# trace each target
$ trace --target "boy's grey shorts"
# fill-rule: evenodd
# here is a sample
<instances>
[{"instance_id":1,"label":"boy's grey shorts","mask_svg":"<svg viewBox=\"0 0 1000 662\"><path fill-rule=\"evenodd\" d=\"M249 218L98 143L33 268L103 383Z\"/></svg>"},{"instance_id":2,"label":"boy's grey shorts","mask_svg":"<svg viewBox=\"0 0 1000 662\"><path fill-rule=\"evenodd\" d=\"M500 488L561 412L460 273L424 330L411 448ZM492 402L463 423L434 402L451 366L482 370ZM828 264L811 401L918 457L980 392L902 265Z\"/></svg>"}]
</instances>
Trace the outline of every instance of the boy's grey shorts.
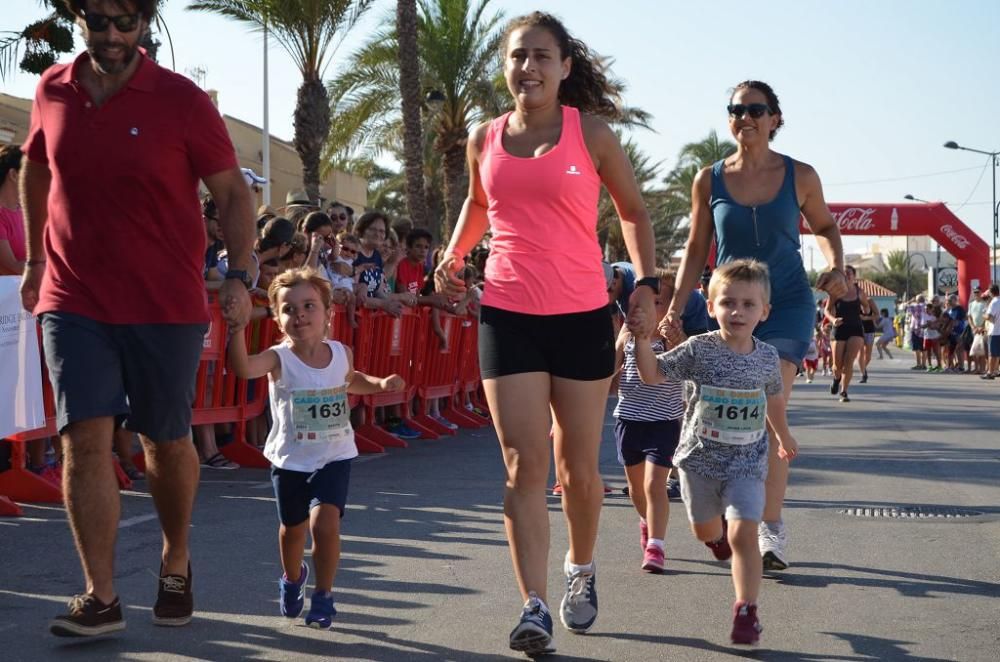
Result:
<instances>
[{"instance_id":1,"label":"boy's grey shorts","mask_svg":"<svg viewBox=\"0 0 1000 662\"><path fill-rule=\"evenodd\" d=\"M189 436L196 375L208 324L106 324L83 316L61 312L50 312L41 314L44 350L57 411L57 429L60 434L72 423L92 418L111 417L125 420L125 427L155 442L171 441Z\"/></svg>"},{"instance_id":2,"label":"boy's grey shorts","mask_svg":"<svg viewBox=\"0 0 1000 662\"><path fill-rule=\"evenodd\" d=\"M722 480L704 477L696 473L679 469L681 493L691 523L704 523L724 513L727 521L744 520L761 521L765 502L765 484L763 478L743 478Z\"/></svg>"}]
</instances>

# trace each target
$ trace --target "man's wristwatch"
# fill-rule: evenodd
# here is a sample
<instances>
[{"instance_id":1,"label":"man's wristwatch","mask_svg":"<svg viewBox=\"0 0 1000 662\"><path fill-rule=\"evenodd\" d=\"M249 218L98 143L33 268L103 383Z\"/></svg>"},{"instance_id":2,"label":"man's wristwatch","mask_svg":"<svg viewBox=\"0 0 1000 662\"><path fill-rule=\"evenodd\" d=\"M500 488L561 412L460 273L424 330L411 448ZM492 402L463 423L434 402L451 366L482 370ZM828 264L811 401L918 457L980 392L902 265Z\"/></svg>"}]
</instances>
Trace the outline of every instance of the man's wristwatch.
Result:
<instances>
[{"instance_id":1,"label":"man's wristwatch","mask_svg":"<svg viewBox=\"0 0 1000 662\"><path fill-rule=\"evenodd\" d=\"M225 280L233 279L241 281L248 290L252 288L253 284L253 279L246 270L228 270L225 275Z\"/></svg>"},{"instance_id":2,"label":"man's wristwatch","mask_svg":"<svg viewBox=\"0 0 1000 662\"><path fill-rule=\"evenodd\" d=\"M657 296L660 292L660 279L654 276L649 276L640 279L635 283L635 287L644 286L649 286Z\"/></svg>"}]
</instances>

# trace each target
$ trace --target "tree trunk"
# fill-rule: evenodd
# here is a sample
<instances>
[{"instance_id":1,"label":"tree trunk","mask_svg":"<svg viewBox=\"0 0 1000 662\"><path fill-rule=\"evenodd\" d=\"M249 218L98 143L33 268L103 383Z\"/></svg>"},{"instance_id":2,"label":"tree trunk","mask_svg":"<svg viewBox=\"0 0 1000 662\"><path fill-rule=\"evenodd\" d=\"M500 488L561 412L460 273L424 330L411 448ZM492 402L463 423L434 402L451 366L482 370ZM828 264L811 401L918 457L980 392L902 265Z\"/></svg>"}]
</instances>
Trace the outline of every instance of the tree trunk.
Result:
<instances>
[{"instance_id":1,"label":"tree trunk","mask_svg":"<svg viewBox=\"0 0 1000 662\"><path fill-rule=\"evenodd\" d=\"M330 111L328 97L325 87L318 77L311 77L304 80L297 93L297 102L294 114L294 136L293 143L302 163L303 169L303 185L308 196L314 203L319 204L320 198L319 188L320 184L319 167L321 151L330 129Z\"/></svg>"},{"instance_id":2,"label":"tree trunk","mask_svg":"<svg viewBox=\"0 0 1000 662\"><path fill-rule=\"evenodd\" d=\"M424 191L423 162L423 143L421 117L422 100L421 95L416 0L397 0L397 32L399 48L400 88L403 125L404 165L406 180L406 202L409 213L415 227L427 229L428 225L428 212Z\"/></svg>"},{"instance_id":3,"label":"tree trunk","mask_svg":"<svg viewBox=\"0 0 1000 662\"><path fill-rule=\"evenodd\" d=\"M429 224L428 229L436 239L445 242L450 238L444 232L444 219L445 215L443 194L441 188L430 183L425 188L425 199L427 203L429 218Z\"/></svg>"},{"instance_id":4,"label":"tree trunk","mask_svg":"<svg viewBox=\"0 0 1000 662\"><path fill-rule=\"evenodd\" d=\"M449 240L467 196L467 189L462 185L465 181L466 149L467 136L463 133L461 136L455 135L446 136L443 142L445 148L443 152L444 174L444 194L445 216L441 230L441 238L443 242Z\"/></svg>"}]
</instances>

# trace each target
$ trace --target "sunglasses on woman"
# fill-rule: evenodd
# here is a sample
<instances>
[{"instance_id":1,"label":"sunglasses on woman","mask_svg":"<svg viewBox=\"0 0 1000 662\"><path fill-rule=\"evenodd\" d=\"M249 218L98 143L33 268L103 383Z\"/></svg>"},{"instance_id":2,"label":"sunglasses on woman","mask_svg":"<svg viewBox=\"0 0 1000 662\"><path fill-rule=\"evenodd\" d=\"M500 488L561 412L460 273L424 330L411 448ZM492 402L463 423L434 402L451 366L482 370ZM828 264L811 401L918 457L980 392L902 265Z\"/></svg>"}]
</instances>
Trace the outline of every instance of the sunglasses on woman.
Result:
<instances>
[{"instance_id":1,"label":"sunglasses on woman","mask_svg":"<svg viewBox=\"0 0 1000 662\"><path fill-rule=\"evenodd\" d=\"M89 30L95 32L105 32L113 22L116 29L122 33L129 33L137 29L141 15L137 13L111 16L103 14L86 12L84 15L85 22Z\"/></svg>"},{"instance_id":2,"label":"sunglasses on woman","mask_svg":"<svg viewBox=\"0 0 1000 662\"><path fill-rule=\"evenodd\" d=\"M730 116L736 119L742 119L748 113L752 119L759 119L766 113L770 113L770 108L765 104L758 103L746 104L731 104L727 106L727 110Z\"/></svg>"}]
</instances>

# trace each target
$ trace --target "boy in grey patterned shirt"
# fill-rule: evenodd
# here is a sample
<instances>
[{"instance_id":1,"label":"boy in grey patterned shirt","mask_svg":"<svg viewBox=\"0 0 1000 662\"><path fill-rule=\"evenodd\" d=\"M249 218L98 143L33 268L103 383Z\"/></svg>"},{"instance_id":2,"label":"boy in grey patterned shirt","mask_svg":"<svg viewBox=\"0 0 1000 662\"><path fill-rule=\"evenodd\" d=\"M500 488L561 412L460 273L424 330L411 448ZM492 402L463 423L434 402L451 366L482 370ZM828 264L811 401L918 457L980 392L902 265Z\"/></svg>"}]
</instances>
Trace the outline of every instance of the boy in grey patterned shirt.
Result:
<instances>
[{"instance_id":1,"label":"boy in grey patterned shirt","mask_svg":"<svg viewBox=\"0 0 1000 662\"><path fill-rule=\"evenodd\" d=\"M656 384L667 378L690 381L684 423L674 462L680 469L682 494L694 534L722 561L732 556L732 573L736 596L731 641L747 645L758 641L761 628L755 611L762 575L762 561L758 546L758 526L764 510L768 439L766 422L774 428L780 458L792 460L798 445L788 429L777 350L751 336L755 326L769 314L770 286L767 265L753 260L737 260L716 269L709 284L708 312L718 321L721 330L685 340L669 351L655 356L649 343L636 343L636 364L643 383ZM679 334L669 339L673 345L684 338ZM636 319L632 325L639 327L642 320Z\"/></svg>"}]
</instances>

